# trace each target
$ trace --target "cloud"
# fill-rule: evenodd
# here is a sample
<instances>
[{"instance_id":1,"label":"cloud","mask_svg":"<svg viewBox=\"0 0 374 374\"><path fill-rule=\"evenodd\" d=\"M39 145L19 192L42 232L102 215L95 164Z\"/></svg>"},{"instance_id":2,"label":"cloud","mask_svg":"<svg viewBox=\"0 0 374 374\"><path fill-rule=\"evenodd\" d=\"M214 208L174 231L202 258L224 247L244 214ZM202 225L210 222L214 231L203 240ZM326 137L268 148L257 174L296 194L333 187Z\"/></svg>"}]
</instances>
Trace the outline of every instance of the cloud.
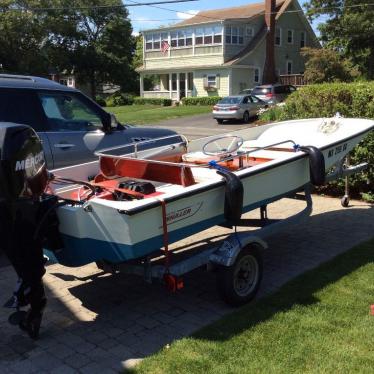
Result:
<instances>
[{"instance_id":1,"label":"cloud","mask_svg":"<svg viewBox=\"0 0 374 374\"><path fill-rule=\"evenodd\" d=\"M191 18L196 15L199 11L197 10L187 10L189 11L181 12L177 12L177 17L181 19L187 19Z\"/></svg>"}]
</instances>

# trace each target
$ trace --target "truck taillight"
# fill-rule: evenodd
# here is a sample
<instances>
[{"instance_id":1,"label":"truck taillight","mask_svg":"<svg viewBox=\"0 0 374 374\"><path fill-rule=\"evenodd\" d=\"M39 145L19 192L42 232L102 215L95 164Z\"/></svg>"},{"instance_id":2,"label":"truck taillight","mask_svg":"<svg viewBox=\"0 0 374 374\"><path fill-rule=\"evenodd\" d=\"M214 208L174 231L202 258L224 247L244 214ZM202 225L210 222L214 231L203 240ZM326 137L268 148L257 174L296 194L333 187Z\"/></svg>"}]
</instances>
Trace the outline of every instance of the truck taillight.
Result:
<instances>
[{"instance_id":1,"label":"truck taillight","mask_svg":"<svg viewBox=\"0 0 374 374\"><path fill-rule=\"evenodd\" d=\"M268 93L265 95L267 98L271 98L274 97L274 94L272 93Z\"/></svg>"}]
</instances>

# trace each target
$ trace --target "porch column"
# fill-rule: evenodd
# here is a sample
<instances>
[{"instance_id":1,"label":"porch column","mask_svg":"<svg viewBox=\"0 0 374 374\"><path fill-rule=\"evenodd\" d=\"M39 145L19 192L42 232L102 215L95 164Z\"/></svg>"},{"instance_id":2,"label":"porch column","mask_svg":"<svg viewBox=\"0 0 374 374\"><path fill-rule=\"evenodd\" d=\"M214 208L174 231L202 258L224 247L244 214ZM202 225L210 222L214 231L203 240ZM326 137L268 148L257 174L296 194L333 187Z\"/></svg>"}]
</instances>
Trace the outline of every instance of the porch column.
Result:
<instances>
[{"instance_id":1,"label":"porch column","mask_svg":"<svg viewBox=\"0 0 374 374\"><path fill-rule=\"evenodd\" d=\"M169 73L169 98L172 99L172 73Z\"/></svg>"},{"instance_id":2,"label":"porch column","mask_svg":"<svg viewBox=\"0 0 374 374\"><path fill-rule=\"evenodd\" d=\"M180 101L180 74L178 71L177 76L177 101Z\"/></svg>"},{"instance_id":3,"label":"porch column","mask_svg":"<svg viewBox=\"0 0 374 374\"><path fill-rule=\"evenodd\" d=\"M185 96L188 97L188 93L189 89L188 84L188 72L185 72Z\"/></svg>"},{"instance_id":4,"label":"porch column","mask_svg":"<svg viewBox=\"0 0 374 374\"><path fill-rule=\"evenodd\" d=\"M144 75L140 74L140 96L143 97L144 93L144 81L143 76Z\"/></svg>"}]
</instances>

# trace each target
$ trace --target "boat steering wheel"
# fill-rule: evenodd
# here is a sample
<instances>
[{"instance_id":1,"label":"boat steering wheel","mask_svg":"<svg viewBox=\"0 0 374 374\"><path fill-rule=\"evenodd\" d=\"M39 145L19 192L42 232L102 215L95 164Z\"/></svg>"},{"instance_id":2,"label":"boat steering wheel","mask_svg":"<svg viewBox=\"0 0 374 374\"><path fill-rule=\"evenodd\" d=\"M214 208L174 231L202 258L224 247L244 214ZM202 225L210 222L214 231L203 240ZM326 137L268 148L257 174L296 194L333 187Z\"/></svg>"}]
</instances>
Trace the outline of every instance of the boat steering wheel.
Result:
<instances>
[{"instance_id":1,"label":"boat steering wheel","mask_svg":"<svg viewBox=\"0 0 374 374\"><path fill-rule=\"evenodd\" d=\"M244 141L242 137L234 135L228 135L212 139L205 143L202 150L205 155L214 156L226 156L238 150L242 145ZM212 149L209 148L212 147Z\"/></svg>"}]
</instances>

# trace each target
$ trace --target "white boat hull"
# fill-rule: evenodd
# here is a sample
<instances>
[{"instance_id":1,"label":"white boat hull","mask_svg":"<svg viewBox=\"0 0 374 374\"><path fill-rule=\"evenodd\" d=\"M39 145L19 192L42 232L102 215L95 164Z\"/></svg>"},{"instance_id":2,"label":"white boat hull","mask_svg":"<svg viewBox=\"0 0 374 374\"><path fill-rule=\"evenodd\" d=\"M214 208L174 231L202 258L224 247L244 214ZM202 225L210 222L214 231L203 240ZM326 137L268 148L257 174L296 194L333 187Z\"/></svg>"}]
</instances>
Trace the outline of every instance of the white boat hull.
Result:
<instances>
[{"instance_id":1,"label":"white boat hull","mask_svg":"<svg viewBox=\"0 0 374 374\"><path fill-rule=\"evenodd\" d=\"M79 266L92 262L104 260L113 263L118 263L143 257L163 247L164 239L161 204L157 197L143 202L137 207L131 206L126 202L110 202L94 198L83 206L67 206L57 209L60 222L60 231L66 248L54 253L55 258L61 263L70 266ZM165 196L168 237L169 244L225 221L224 214L225 183L220 177L215 180L203 182L183 189L174 196ZM308 155L302 152L295 152L260 167L249 168L235 172L240 178L244 188L243 211L246 212L267 204L303 187L310 182L309 163ZM326 170L340 162L357 144L373 126L373 123L367 125L367 131L362 131L357 134L349 134L345 137L341 136L340 140L332 137L332 141L317 145L322 150L325 160ZM256 140L258 134L264 134L264 129L257 128L239 132L244 136L248 132ZM200 140L190 147L197 150L203 141ZM73 171L68 168L58 172L68 174ZM93 169L97 166L93 163L85 167ZM274 128L272 124L268 129ZM292 138L292 134L286 138Z\"/></svg>"}]
</instances>

